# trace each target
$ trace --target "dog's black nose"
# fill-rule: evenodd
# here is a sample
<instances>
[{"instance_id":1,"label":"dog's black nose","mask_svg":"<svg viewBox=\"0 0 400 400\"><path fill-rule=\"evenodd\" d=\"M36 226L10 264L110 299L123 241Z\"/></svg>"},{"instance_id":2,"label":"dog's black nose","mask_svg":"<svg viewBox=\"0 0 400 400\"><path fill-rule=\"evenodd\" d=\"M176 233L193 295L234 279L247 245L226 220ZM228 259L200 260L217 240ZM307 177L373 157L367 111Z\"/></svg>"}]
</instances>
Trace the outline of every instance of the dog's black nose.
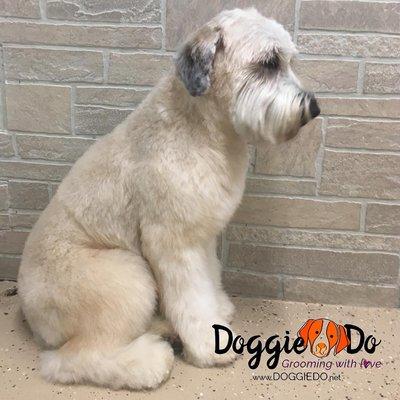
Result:
<instances>
[{"instance_id":1,"label":"dog's black nose","mask_svg":"<svg viewBox=\"0 0 400 400\"><path fill-rule=\"evenodd\" d=\"M320 113L320 109L316 100L315 96L313 94L312 96L309 103L309 109L311 117L313 118L317 117Z\"/></svg>"}]
</instances>

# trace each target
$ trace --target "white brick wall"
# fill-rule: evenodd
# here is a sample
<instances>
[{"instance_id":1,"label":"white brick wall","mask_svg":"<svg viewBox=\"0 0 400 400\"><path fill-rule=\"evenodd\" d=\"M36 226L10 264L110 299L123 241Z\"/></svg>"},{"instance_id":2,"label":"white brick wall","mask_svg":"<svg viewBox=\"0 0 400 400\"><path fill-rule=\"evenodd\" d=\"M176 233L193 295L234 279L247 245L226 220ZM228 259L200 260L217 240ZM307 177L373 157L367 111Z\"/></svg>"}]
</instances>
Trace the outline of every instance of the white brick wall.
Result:
<instances>
[{"instance_id":1,"label":"white brick wall","mask_svg":"<svg viewBox=\"0 0 400 400\"><path fill-rule=\"evenodd\" d=\"M0 9L0 214L0 278L15 278L21 253L27 234L72 164L98 136L107 133L133 110L170 65L173 52L183 37L224 8L255 6L266 15L276 18L291 32L300 50L299 59L294 66L306 86L317 92L323 113L293 141L273 148L269 146L253 148L245 197L241 207L221 239L220 254L226 266L225 283L231 291L245 294L294 300L386 306L399 306L400 192L400 3L396 1L234 0L115 0L92 2L85 0L3 0Z\"/></svg>"}]
</instances>

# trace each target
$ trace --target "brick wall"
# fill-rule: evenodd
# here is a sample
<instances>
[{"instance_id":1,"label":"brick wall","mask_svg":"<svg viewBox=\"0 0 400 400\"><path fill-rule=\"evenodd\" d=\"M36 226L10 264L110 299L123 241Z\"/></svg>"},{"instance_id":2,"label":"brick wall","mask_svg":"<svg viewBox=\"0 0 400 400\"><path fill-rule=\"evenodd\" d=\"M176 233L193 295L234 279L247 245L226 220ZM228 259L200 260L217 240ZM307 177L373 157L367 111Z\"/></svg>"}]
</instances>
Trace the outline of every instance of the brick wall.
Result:
<instances>
[{"instance_id":1,"label":"brick wall","mask_svg":"<svg viewBox=\"0 0 400 400\"><path fill-rule=\"evenodd\" d=\"M295 67L307 86L318 93L323 113L290 143L253 149L246 194L239 210L221 239L221 256L226 266L225 283L231 291L251 295L306 301L395 307L399 305L400 195L400 3L396 1L232 0L112 0L95 2L84 0L2 0L0 6L0 40L2 44L0 78L0 278L15 278L21 253L27 234L72 164L98 136L107 133L133 110L170 64L171 54L184 36L223 8L254 5L265 14L276 18L291 32L301 52Z\"/></svg>"}]
</instances>

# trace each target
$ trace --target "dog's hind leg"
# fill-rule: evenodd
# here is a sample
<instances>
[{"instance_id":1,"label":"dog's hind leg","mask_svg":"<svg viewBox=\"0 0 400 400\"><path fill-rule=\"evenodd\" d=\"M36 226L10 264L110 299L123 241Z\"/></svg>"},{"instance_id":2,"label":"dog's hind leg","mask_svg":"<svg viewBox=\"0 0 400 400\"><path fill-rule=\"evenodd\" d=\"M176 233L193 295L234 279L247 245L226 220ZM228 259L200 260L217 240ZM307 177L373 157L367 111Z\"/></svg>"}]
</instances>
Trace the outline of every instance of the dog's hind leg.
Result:
<instances>
[{"instance_id":1,"label":"dog's hind leg","mask_svg":"<svg viewBox=\"0 0 400 400\"><path fill-rule=\"evenodd\" d=\"M159 335L150 332L151 324L157 300L154 280L146 262L141 256L124 250L114 249L93 249L72 247L62 262L58 260L57 269L53 271L54 275L43 275L47 280L43 281L40 265L31 271L25 266L22 271L19 284L24 313L35 334L43 340L47 345L57 349L43 352L41 358L41 373L49 381L67 383L89 382L99 385L115 388L128 388L133 389L154 388L167 378L171 370L174 358L170 344Z\"/></svg>"},{"instance_id":2,"label":"dog's hind leg","mask_svg":"<svg viewBox=\"0 0 400 400\"><path fill-rule=\"evenodd\" d=\"M172 367L174 356L170 344L157 335L145 333L128 344L117 347L114 343L109 343L108 338L97 338L89 343L86 338L77 337L70 340L59 349L54 351L46 351L41 354L41 373L44 378L52 382L75 383L89 382L99 385L118 389L123 388L136 389L155 388L168 377Z\"/></svg>"}]
</instances>

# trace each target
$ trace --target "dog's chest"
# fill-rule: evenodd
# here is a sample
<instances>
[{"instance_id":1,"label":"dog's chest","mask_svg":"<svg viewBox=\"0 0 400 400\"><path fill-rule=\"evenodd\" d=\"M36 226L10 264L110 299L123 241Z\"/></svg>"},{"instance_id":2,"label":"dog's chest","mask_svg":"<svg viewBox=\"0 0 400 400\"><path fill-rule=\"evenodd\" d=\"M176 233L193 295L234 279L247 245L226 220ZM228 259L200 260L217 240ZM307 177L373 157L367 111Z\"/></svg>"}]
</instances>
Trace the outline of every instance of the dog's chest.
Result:
<instances>
[{"instance_id":1,"label":"dog's chest","mask_svg":"<svg viewBox=\"0 0 400 400\"><path fill-rule=\"evenodd\" d=\"M185 193L184 197L190 205L189 219L199 227L203 226L216 231L222 230L232 216L240 202L244 188L248 157L246 147L227 154L208 154L208 158L201 154L194 155L193 159L192 168L187 169L186 184L182 184L181 188Z\"/></svg>"}]
</instances>

